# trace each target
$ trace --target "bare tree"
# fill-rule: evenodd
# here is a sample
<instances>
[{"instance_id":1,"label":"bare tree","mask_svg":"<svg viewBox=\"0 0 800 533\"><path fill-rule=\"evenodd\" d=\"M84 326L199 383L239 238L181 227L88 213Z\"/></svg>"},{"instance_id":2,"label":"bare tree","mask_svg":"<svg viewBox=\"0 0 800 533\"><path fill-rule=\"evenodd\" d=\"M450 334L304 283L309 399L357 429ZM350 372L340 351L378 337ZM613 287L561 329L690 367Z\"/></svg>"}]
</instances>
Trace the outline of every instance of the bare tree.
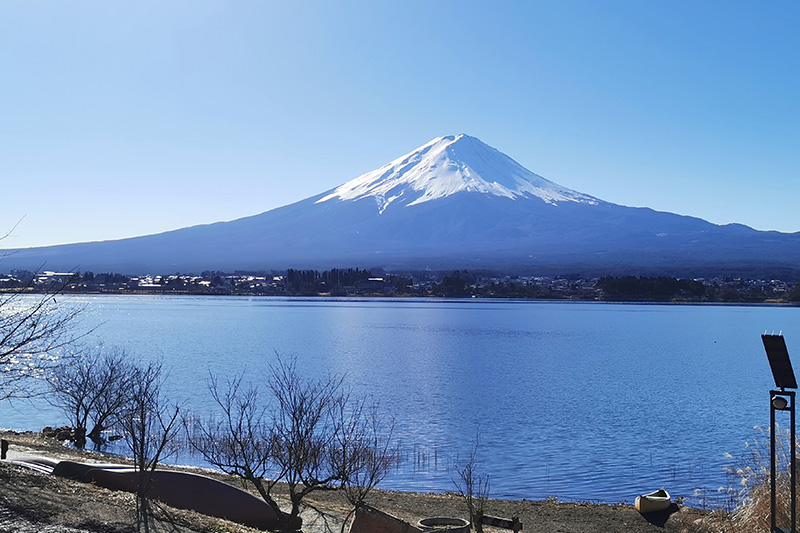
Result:
<instances>
[{"instance_id":1,"label":"bare tree","mask_svg":"<svg viewBox=\"0 0 800 533\"><path fill-rule=\"evenodd\" d=\"M65 308L57 304L56 298L58 291L39 295L27 294L25 288L0 294L0 400L12 398L30 397L37 391L31 384L31 378L43 378L54 368L62 364L62 356L69 356L68 352L60 353L86 333L76 334L72 328L81 311L79 308Z\"/></svg>"},{"instance_id":2,"label":"bare tree","mask_svg":"<svg viewBox=\"0 0 800 533\"><path fill-rule=\"evenodd\" d=\"M276 365L271 366L271 377L268 384L276 401L272 417L273 429L273 461L283 473L282 479L287 485L291 506L289 524L299 524L300 505L304 497L316 490L327 488L333 483L341 480L340 475L328 452L335 444L343 425L336 420L337 413L341 411L340 404L348 402L349 396L343 389L343 376L330 375L321 379L305 379L297 372L295 359L287 362L279 358Z\"/></svg>"},{"instance_id":3,"label":"bare tree","mask_svg":"<svg viewBox=\"0 0 800 533\"><path fill-rule=\"evenodd\" d=\"M278 529L285 532L296 531L302 524L299 514L303 499L313 491L346 487L354 502L363 502L368 491L383 478L392 459L391 431L384 431L377 409L353 397L343 385L344 377L332 375L319 379L306 379L298 373L295 360L288 361L278 358L277 363L270 367L268 386L271 393L270 401L263 404L255 387L243 385L241 377L229 381L224 391L213 377L210 384L211 394L221 409L223 420L219 423L197 421L196 436L189 440L210 464L253 483L263 498L275 511L279 521ZM278 481L284 482L289 495L290 511L282 512L273 491Z\"/></svg>"},{"instance_id":4,"label":"bare tree","mask_svg":"<svg viewBox=\"0 0 800 533\"><path fill-rule=\"evenodd\" d=\"M46 378L52 394L48 398L51 404L62 409L67 416L68 422L74 429L74 444L80 449L85 447L89 423L94 424L88 435L98 449L104 442L101 433L113 424L119 416L126 402L128 385L133 367L128 361L127 353L119 350L107 350L99 348L76 352L77 356L68 358L52 370Z\"/></svg>"},{"instance_id":5,"label":"bare tree","mask_svg":"<svg viewBox=\"0 0 800 533\"><path fill-rule=\"evenodd\" d=\"M160 461L167 457L173 451L168 448L180 429L178 424L180 408L176 405L168 406L162 393L163 377L161 364L152 362L134 369L127 391L127 401L124 414L120 419L120 424L124 432L126 442L132 454L137 475L137 529L149 533L152 513L149 495L152 487L152 474Z\"/></svg>"},{"instance_id":6,"label":"bare tree","mask_svg":"<svg viewBox=\"0 0 800 533\"><path fill-rule=\"evenodd\" d=\"M64 285L40 295L27 294L33 291L34 276L25 287L0 291L0 401L15 398L29 398L41 391L37 379L47 376L51 369L62 364L65 355L60 352L88 333L76 334L73 327L81 311L77 307L65 308L58 305L56 299ZM0 236L0 241L6 239L22 221L21 219L5 234Z\"/></svg>"},{"instance_id":7,"label":"bare tree","mask_svg":"<svg viewBox=\"0 0 800 533\"><path fill-rule=\"evenodd\" d=\"M490 487L488 474L478 474L478 450L480 446L480 431L478 431L473 445L468 455L465 463L455 465L457 476L453 481L458 491L463 497L469 513L471 526L481 533L482 529L480 518L484 514L486 500L488 500Z\"/></svg>"},{"instance_id":8,"label":"bare tree","mask_svg":"<svg viewBox=\"0 0 800 533\"><path fill-rule=\"evenodd\" d=\"M105 443L102 432L118 424L128 402L128 390L133 380L141 373L131 361L128 353L123 350L114 349L105 352L100 362L100 369L96 383L96 391L94 401L90 410L90 418L92 422L92 428L88 435L97 449Z\"/></svg>"},{"instance_id":9,"label":"bare tree","mask_svg":"<svg viewBox=\"0 0 800 533\"><path fill-rule=\"evenodd\" d=\"M395 420L385 418L380 412L377 404L367 402L364 398L350 402L338 402L337 407L336 419L341 425L341 429L337 431L335 440L329 451L332 463L340 481L343 495L352 508L340 526L343 533L349 518L355 514L359 508L365 504L367 496L373 488L383 480L390 469L398 460L399 452L394 440Z\"/></svg>"},{"instance_id":10,"label":"bare tree","mask_svg":"<svg viewBox=\"0 0 800 533\"><path fill-rule=\"evenodd\" d=\"M238 477L253 484L260 495L275 511L276 516L281 516L282 512L279 505L272 496L272 491L278 480L282 477L282 472L273 472L272 453L272 435L271 422L266 408L261 402L257 387L243 385L243 376L228 380L224 390L216 377L212 375L209 380L209 390L213 399L221 409L222 417L221 422L184 419L184 425L190 435L188 440L191 446L202 455L207 462L224 472Z\"/></svg>"}]
</instances>

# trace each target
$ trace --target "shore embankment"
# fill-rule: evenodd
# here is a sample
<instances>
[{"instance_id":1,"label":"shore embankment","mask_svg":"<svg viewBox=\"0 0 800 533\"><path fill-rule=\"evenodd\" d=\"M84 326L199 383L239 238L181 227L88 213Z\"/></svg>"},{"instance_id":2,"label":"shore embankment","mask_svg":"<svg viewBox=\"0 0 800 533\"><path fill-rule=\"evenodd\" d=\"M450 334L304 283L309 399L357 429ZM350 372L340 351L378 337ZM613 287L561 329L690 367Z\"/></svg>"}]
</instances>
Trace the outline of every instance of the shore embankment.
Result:
<instances>
[{"instance_id":1,"label":"shore embankment","mask_svg":"<svg viewBox=\"0 0 800 533\"><path fill-rule=\"evenodd\" d=\"M42 474L5 462L0 462L0 481L4 489L0 493L0 532L95 533L126 533L135 531L135 500L132 494L112 491L79 482ZM519 517L526 533L590 533L707 532L724 530L718 525L726 519L720 513L673 505L670 511L651 516L641 515L631 505L571 502L512 500L489 500L486 505L486 514L504 517ZM432 516L446 516L466 518L467 512L461 495L452 493L432 494L375 490L368 499L371 505L410 523ZM23 456L45 456L55 459L94 462L124 462L120 458L92 452L75 450L39 433L6 432L0 432L0 437L9 442L8 459ZM303 514L305 533L338 532L349 509L344 499L337 491L325 491L311 494ZM200 533L254 531L242 526L189 511L161 508L155 530ZM204 470L190 469L238 486L237 479ZM486 527L486 533L498 533L505 530Z\"/></svg>"}]
</instances>

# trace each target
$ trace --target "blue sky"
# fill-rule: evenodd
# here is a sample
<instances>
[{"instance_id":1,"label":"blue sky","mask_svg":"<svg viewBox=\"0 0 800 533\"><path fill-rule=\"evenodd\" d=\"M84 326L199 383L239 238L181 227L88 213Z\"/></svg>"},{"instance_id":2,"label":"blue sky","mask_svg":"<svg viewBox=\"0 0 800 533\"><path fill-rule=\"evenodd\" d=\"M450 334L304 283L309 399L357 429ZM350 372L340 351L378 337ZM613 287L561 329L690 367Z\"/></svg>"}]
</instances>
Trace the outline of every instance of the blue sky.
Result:
<instances>
[{"instance_id":1,"label":"blue sky","mask_svg":"<svg viewBox=\"0 0 800 533\"><path fill-rule=\"evenodd\" d=\"M127 237L256 214L335 187L441 135L465 133L478 137L549 180L608 201L693 215L718 223L740 222L761 229L800 231L800 156L800 2L566 0L511 2L429 1L296 2L238 1L0 1L0 182L4 198L0 228L10 228L23 219L1 246L18 247Z\"/></svg>"}]
</instances>

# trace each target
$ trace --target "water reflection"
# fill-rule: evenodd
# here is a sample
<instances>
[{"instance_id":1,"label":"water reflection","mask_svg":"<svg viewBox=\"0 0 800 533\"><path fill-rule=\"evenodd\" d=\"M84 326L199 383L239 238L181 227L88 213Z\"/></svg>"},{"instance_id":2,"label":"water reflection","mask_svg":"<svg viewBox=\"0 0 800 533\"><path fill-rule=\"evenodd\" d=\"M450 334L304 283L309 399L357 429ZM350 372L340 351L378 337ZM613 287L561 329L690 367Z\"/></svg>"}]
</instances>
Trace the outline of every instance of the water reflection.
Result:
<instances>
[{"instance_id":1,"label":"water reflection","mask_svg":"<svg viewBox=\"0 0 800 533\"><path fill-rule=\"evenodd\" d=\"M772 383L759 335L765 328L784 330L790 340L798 316L795 308L708 306L625 305L552 302L405 300L369 300L172 297L72 297L87 308L86 320L100 325L95 334L98 342L122 347L141 358L163 358L169 372L170 392L202 415L210 409L205 384L209 373L227 375L245 370L257 382L276 354L298 357L298 370L311 376L329 372L346 373L355 391L373 396L398 418L398 433L404 445L403 461L384 484L385 488L454 491L452 464L465 454L479 429L482 435L482 467L490 474L493 497L534 499L548 497L615 502L630 501L639 493L666 485L675 496L689 496L698 486L709 492L726 483L723 454L742 452L755 424L765 425L768 412L764 395ZM59 413L45 405L18 404L16 412L3 405L3 425L27 430L60 423Z\"/></svg>"}]
</instances>

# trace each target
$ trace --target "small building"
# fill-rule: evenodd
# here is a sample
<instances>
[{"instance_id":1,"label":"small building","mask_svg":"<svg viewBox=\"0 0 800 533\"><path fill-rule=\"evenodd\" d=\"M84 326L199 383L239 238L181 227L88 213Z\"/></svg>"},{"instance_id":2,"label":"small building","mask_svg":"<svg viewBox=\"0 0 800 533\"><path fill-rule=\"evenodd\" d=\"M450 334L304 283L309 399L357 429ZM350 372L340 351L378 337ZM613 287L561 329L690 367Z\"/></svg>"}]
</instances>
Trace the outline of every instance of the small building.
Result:
<instances>
[{"instance_id":1,"label":"small building","mask_svg":"<svg viewBox=\"0 0 800 533\"><path fill-rule=\"evenodd\" d=\"M385 286L385 280L382 278L378 278L376 277L357 281L356 286L357 290L362 291L382 291Z\"/></svg>"}]
</instances>

